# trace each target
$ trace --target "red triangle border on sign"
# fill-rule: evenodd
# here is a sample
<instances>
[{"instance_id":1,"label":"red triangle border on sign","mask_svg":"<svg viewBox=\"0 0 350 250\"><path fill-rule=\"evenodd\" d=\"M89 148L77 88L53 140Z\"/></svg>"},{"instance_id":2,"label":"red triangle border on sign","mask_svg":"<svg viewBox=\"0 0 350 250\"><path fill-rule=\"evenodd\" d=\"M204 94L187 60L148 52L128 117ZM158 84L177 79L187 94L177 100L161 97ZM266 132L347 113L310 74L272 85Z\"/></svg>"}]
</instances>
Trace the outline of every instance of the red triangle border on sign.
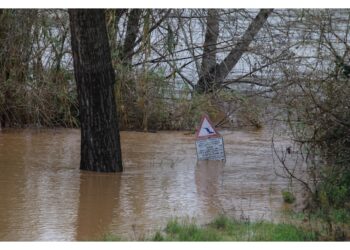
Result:
<instances>
[{"instance_id":1,"label":"red triangle border on sign","mask_svg":"<svg viewBox=\"0 0 350 250\"><path fill-rule=\"evenodd\" d=\"M197 139L201 139L214 138L222 137L220 133L215 129L215 127L209 118L208 115L202 115L202 116L201 120L200 125L196 130L195 138ZM213 129L215 133L216 134L204 136L199 136L199 133L204 121L204 119L207 119L208 123L210 124Z\"/></svg>"}]
</instances>

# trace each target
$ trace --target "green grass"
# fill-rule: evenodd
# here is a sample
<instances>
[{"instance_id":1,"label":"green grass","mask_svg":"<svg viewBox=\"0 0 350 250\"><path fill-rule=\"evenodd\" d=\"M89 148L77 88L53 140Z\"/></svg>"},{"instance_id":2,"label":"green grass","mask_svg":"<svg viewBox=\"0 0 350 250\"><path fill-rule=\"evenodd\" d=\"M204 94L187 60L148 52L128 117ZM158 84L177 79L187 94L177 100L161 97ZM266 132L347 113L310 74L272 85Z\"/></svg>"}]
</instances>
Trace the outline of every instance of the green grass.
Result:
<instances>
[{"instance_id":1,"label":"green grass","mask_svg":"<svg viewBox=\"0 0 350 250\"><path fill-rule=\"evenodd\" d=\"M330 214L331 220L337 223L341 223L350 224L350 214L349 209L343 208L339 208L341 209L332 209L330 212Z\"/></svg>"},{"instance_id":2,"label":"green grass","mask_svg":"<svg viewBox=\"0 0 350 250\"><path fill-rule=\"evenodd\" d=\"M264 221L257 222L241 221L235 220L223 215L219 216L210 223L205 225L198 225L192 220L183 220L173 219L169 221L164 229L155 232L151 235L137 240L148 241L321 241L338 240L342 241L350 239L350 222L349 211L344 209L335 210L330 213L330 218L332 221L332 231L324 220L321 212L317 213L313 213L308 215L303 213L293 213L287 214L285 223L275 223ZM102 240L107 241L118 241L125 240L110 234L105 234Z\"/></svg>"},{"instance_id":3,"label":"green grass","mask_svg":"<svg viewBox=\"0 0 350 250\"><path fill-rule=\"evenodd\" d=\"M163 239L163 240L190 241L217 241L222 240L219 234L214 230L210 228L208 228L205 230L201 227L192 222L191 223L185 222L181 223L181 224L176 220L171 220L167 225L165 231L165 235Z\"/></svg>"},{"instance_id":4,"label":"green grass","mask_svg":"<svg viewBox=\"0 0 350 250\"><path fill-rule=\"evenodd\" d=\"M317 240L317 237L315 233L307 231L290 224L277 224L266 222L242 222L230 219L224 216L219 216L210 224L203 226L199 226L192 222L178 222L178 220L171 220L167 225L163 232L157 231L151 239L151 240L156 241L308 241Z\"/></svg>"},{"instance_id":5,"label":"green grass","mask_svg":"<svg viewBox=\"0 0 350 250\"><path fill-rule=\"evenodd\" d=\"M122 241L122 239L118 236L108 233L106 234L104 234L102 238L102 241Z\"/></svg>"}]
</instances>

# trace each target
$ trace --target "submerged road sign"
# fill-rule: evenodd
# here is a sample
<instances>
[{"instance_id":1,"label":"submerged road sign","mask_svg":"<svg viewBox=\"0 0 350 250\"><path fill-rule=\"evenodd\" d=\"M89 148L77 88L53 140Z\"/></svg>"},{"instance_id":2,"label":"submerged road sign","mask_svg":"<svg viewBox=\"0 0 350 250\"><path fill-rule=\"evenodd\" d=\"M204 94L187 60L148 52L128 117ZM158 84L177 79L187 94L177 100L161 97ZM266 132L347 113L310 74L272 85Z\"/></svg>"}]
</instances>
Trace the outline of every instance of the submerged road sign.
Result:
<instances>
[{"instance_id":1,"label":"submerged road sign","mask_svg":"<svg viewBox=\"0 0 350 250\"><path fill-rule=\"evenodd\" d=\"M222 137L212 124L208 116L203 114L199 128L196 133L196 140L197 160L225 160L224 142Z\"/></svg>"}]
</instances>

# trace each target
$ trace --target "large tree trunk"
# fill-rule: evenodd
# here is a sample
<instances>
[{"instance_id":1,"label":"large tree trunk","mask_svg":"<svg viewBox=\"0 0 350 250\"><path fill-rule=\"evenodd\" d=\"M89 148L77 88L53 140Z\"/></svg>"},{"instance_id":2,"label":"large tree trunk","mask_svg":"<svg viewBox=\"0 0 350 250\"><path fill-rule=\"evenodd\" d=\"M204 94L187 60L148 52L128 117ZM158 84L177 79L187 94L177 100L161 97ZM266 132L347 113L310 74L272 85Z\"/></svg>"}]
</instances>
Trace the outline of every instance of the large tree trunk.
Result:
<instances>
[{"instance_id":1,"label":"large tree trunk","mask_svg":"<svg viewBox=\"0 0 350 250\"><path fill-rule=\"evenodd\" d=\"M4 44L6 31L5 28L3 27L4 19L5 19L3 15L4 15L4 10L2 9L0 9L0 47L2 51L5 51L5 42ZM5 73L4 56L6 53L2 52L4 53L0 53L0 88L5 81ZM4 109L5 105L4 104L1 108L0 106L0 128L4 128L6 125L6 114ZM5 104L5 100L0 100L1 101Z\"/></svg>"},{"instance_id":2,"label":"large tree trunk","mask_svg":"<svg viewBox=\"0 0 350 250\"><path fill-rule=\"evenodd\" d=\"M81 156L80 169L104 172L123 171L120 143L120 139L114 92L115 75L111 61L111 57L106 27L104 10L95 9L91 10L86 9L82 10L69 10L72 46L75 76L77 87L80 112L81 134Z\"/></svg>"},{"instance_id":3,"label":"large tree trunk","mask_svg":"<svg viewBox=\"0 0 350 250\"><path fill-rule=\"evenodd\" d=\"M241 38L238 42L236 46L232 48L232 49L225 59L220 63L210 68L210 70L201 75L194 89L199 93L208 92L220 87L223 81L234 67L242 56L248 49L251 43L256 35L262 27L273 10L271 9L261 9ZM202 58L210 57L204 54ZM207 25L209 30L209 22ZM209 16L207 20L210 20ZM212 51L206 52L204 53L208 53Z\"/></svg>"}]
</instances>

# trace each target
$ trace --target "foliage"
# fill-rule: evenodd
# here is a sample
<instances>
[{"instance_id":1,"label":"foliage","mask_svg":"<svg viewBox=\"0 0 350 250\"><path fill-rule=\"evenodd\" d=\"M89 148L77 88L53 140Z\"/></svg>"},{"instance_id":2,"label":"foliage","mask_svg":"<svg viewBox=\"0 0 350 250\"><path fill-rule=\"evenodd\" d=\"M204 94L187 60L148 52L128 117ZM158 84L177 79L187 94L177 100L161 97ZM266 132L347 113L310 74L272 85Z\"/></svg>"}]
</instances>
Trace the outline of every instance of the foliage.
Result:
<instances>
[{"instance_id":1,"label":"foliage","mask_svg":"<svg viewBox=\"0 0 350 250\"><path fill-rule=\"evenodd\" d=\"M348 12L324 10L304 10L300 16L304 30L304 36L297 41L290 42L290 46L307 47L303 53L308 53L308 57L302 57L300 51L294 50L298 55L286 65L281 63L280 67L283 74L281 81L281 90L276 92L275 99L279 101L284 111L280 117L289 125L291 139L295 142L294 153L284 153L284 157L279 157L286 174L294 181L300 181L306 189L308 201L304 210L313 213L319 213L321 218L327 223L330 231L335 231L333 227L335 218L344 216L334 216L332 212L347 209L350 201L350 118L350 101L349 97L350 91L349 64L350 53L349 52L347 30L350 24L348 17ZM295 160L293 164L288 165L288 159ZM296 162L297 157L303 161ZM319 34L314 37L310 34ZM338 21L334 21L335 15Z\"/></svg>"},{"instance_id":2,"label":"foliage","mask_svg":"<svg viewBox=\"0 0 350 250\"><path fill-rule=\"evenodd\" d=\"M288 94L283 101L286 109L286 121L290 128L292 139L296 142L298 152L306 164L296 163L292 166L287 166L284 158L280 158L283 166L288 176L294 180L301 181L307 189L309 199L305 208L308 213L315 213L327 224L327 233L336 239L342 239L344 232L343 226L337 226L337 222L342 219L346 220L346 213L340 212L349 209L348 205L350 201L350 126L349 122L350 116L349 106L350 80L343 66L339 64L337 54L343 52L334 50L328 51L329 44L320 44L319 54L328 52L328 59L334 59L327 65L327 69L321 72L317 70L308 72L302 79L297 79L298 83L292 85L284 90ZM294 74L290 74L287 81L295 82ZM344 58L348 56L345 51Z\"/></svg>"},{"instance_id":3,"label":"foliage","mask_svg":"<svg viewBox=\"0 0 350 250\"><path fill-rule=\"evenodd\" d=\"M121 241L122 239L118 236L108 233L108 234L103 235L102 240L103 241Z\"/></svg>"},{"instance_id":4,"label":"foliage","mask_svg":"<svg viewBox=\"0 0 350 250\"><path fill-rule=\"evenodd\" d=\"M343 241L349 239L350 235L350 210L346 208L338 209L331 208L327 210L322 207L316 209L311 212L296 212L289 210L285 215L284 220L286 224L290 224L302 226L304 229L312 231L317 236L319 240L338 241Z\"/></svg>"},{"instance_id":5,"label":"foliage","mask_svg":"<svg viewBox=\"0 0 350 250\"><path fill-rule=\"evenodd\" d=\"M117 10L106 10L106 18L113 65L117 73L117 83L115 89L118 98L117 102L121 129L140 129L147 130L170 129L193 129L204 112L214 118L228 116L219 104L222 93L214 93L199 95L194 93L194 84L199 73L191 75L189 80L183 73L187 70L185 66L178 67L184 54L189 54L192 46L186 38L194 39L191 23L183 23L180 17L199 13L193 19L193 23L200 23L206 19L206 10L135 10L119 9ZM67 10L0 10L0 23L0 119L1 125L12 126L55 126L78 127L78 104L71 59L69 22ZM238 116L257 127L261 126L259 106L249 99L235 97L233 102L237 109ZM256 13L243 10L226 11L220 10L224 18L219 22L230 23L232 18L246 17L250 20ZM194 56L193 61L188 63L191 70L201 57ZM245 31L244 25L237 30ZM167 31L163 32L165 26ZM224 28L229 29L230 25ZM250 15L240 15L245 13Z\"/></svg>"},{"instance_id":6,"label":"foliage","mask_svg":"<svg viewBox=\"0 0 350 250\"><path fill-rule=\"evenodd\" d=\"M293 203L295 201L295 197L291 192L287 191L282 191L282 195L284 202L289 203Z\"/></svg>"},{"instance_id":7,"label":"foliage","mask_svg":"<svg viewBox=\"0 0 350 250\"><path fill-rule=\"evenodd\" d=\"M258 96L254 95L253 97L236 90L220 90L213 94L212 98L218 109L225 112L226 119L230 119L231 126L253 126L256 128L261 128L265 122L263 115L266 115L266 110L268 103ZM235 120L235 122L232 121Z\"/></svg>"},{"instance_id":8,"label":"foliage","mask_svg":"<svg viewBox=\"0 0 350 250\"><path fill-rule=\"evenodd\" d=\"M32 125L39 126L57 126L74 127L78 126L77 118L78 114L78 107L76 99L76 91L72 73L65 61L66 47L68 28L67 15L64 11L34 10L1 10L0 15L2 22L0 26L1 33L0 42L1 47L0 56L0 119L1 125L14 126Z\"/></svg>"},{"instance_id":9,"label":"foliage","mask_svg":"<svg viewBox=\"0 0 350 250\"><path fill-rule=\"evenodd\" d=\"M214 98L214 94L204 94L200 95L196 94L191 95L191 91L182 84L175 85L170 83L164 76L164 74L161 70L155 71L140 72L136 74L128 68L120 67L118 71L119 75L115 89L116 93L118 111L120 119L120 128L125 129L164 130L194 129L203 113L207 113L215 120L221 111ZM143 124L146 119L147 124Z\"/></svg>"},{"instance_id":10,"label":"foliage","mask_svg":"<svg viewBox=\"0 0 350 250\"><path fill-rule=\"evenodd\" d=\"M216 93L200 95L193 94L200 69L189 74L201 60L204 44L191 53L198 32L193 32L193 25L197 25L204 33L207 10L202 9L192 10L138 10L118 9L116 10L106 10L106 20L113 64L118 76L116 89L121 128L150 130L159 129L193 129L202 113L208 113L216 117L226 112L217 107ZM0 106L0 120L2 125L11 126L59 126L74 127L78 126L78 106L73 72L68 15L66 10L13 10L0 10ZM233 34L231 30L236 28L235 35L243 37L246 24L255 19L256 11L238 10L221 10L217 12L223 17L219 20L228 34ZM256 126L261 126L254 104L245 101L240 103L240 113L245 115L249 122ZM239 17L247 21L237 22L233 29L231 22ZM219 36L218 45L218 58L221 44ZM231 43L232 49L237 45ZM187 62L188 57L193 59Z\"/></svg>"},{"instance_id":11,"label":"foliage","mask_svg":"<svg viewBox=\"0 0 350 250\"><path fill-rule=\"evenodd\" d=\"M350 201L350 174L349 170L350 162L350 138L348 121L350 116L348 108L350 103L346 93L350 93L348 78L320 82L317 88L310 84L306 84L303 89L304 95L299 98L299 102L294 101L294 107L289 106L289 119L294 139L299 143L307 163L309 176L313 179L309 183L314 185L309 189L313 191L313 201L318 205L325 207L330 207L339 208L344 207L346 203Z\"/></svg>"},{"instance_id":12,"label":"foliage","mask_svg":"<svg viewBox=\"0 0 350 250\"><path fill-rule=\"evenodd\" d=\"M115 88L116 94L118 111L120 119L120 127L123 129L142 129L146 130L171 129L170 118L173 112L171 102L174 97L174 93L170 88L161 73L162 72L142 72L136 73L122 66L118 71L118 80Z\"/></svg>"}]
</instances>

